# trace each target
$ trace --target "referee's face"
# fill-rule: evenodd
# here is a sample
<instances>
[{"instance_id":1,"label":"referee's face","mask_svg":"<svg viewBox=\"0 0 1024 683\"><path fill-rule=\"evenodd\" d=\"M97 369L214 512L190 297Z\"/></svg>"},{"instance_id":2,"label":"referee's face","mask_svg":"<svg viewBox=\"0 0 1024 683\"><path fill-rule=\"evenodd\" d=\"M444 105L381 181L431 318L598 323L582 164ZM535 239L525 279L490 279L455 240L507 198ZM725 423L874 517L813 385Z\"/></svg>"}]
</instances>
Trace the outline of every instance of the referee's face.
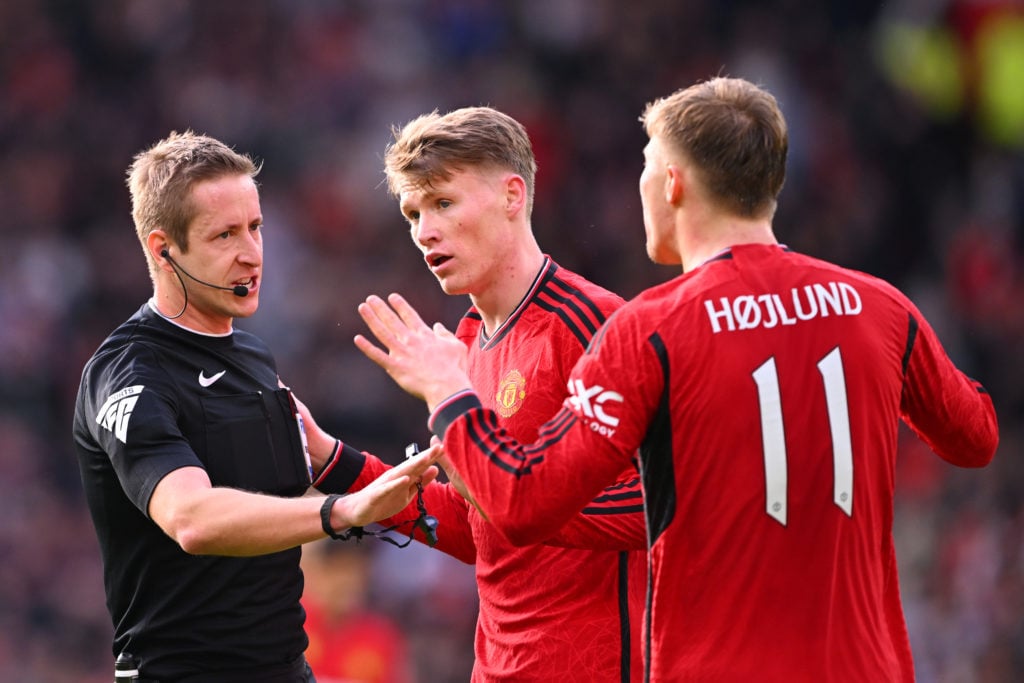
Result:
<instances>
[{"instance_id":1,"label":"referee's face","mask_svg":"<svg viewBox=\"0 0 1024 683\"><path fill-rule=\"evenodd\" d=\"M258 193L254 180L246 174L216 178L198 183L192 188L192 200L197 211L189 227L189 250L178 257L179 264L193 276L215 286L204 285L188 278L184 280L188 293L188 305L181 322L194 329L215 333L230 331L233 318L251 316L258 309L263 259L262 216ZM249 290L246 296L239 296L231 290L240 285ZM182 294L179 287L171 291Z\"/></svg>"}]
</instances>

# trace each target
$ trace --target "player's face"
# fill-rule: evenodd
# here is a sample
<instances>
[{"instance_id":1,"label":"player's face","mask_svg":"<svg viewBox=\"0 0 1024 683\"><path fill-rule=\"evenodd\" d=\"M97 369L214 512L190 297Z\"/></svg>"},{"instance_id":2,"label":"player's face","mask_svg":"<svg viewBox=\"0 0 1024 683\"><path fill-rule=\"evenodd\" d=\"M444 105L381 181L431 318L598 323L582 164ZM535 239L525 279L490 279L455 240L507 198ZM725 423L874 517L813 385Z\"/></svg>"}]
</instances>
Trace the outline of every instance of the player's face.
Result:
<instances>
[{"instance_id":1,"label":"player's face","mask_svg":"<svg viewBox=\"0 0 1024 683\"><path fill-rule=\"evenodd\" d=\"M176 257L180 266L197 278L222 287L246 286L250 292L244 297L237 296L231 291L217 289L200 284L185 277L184 282L188 290L188 305L181 322L194 329L221 332L230 330L232 318L251 316L258 308L263 253L262 234L262 216L257 188L253 179L245 174L223 177L198 183L192 188L192 196L197 212L189 227L188 251ZM180 292L180 287L171 291Z\"/></svg>"},{"instance_id":2,"label":"player's face","mask_svg":"<svg viewBox=\"0 0 1024 683\"><path fill-rule=\"evenodd\" d=\"M470 168L453 171L448 180L437 180L432 186L422 187L408 185L400 193L400 208L409 224L412 238L422 253L427 266L438 280L445 293L483 296L501 285L506 255L514 248L513 235L509 220L507 188L511 172L493 169Z\"/></svg>"},{"instance_id":3,"label":"player's face","mask_svg":"<svg viewBox=\"0 0 1024 683\"><path fill-rule=\"evenodd\" d=\"M678 264L680 260L674 238L674 223L672 207L668 199L668 167L670 162L663 143L658 136L653 136L644 149L645 164L639 182L639 186L643 210L647 253L653 262L661 264Z\"/></svg>"}]
</instances>

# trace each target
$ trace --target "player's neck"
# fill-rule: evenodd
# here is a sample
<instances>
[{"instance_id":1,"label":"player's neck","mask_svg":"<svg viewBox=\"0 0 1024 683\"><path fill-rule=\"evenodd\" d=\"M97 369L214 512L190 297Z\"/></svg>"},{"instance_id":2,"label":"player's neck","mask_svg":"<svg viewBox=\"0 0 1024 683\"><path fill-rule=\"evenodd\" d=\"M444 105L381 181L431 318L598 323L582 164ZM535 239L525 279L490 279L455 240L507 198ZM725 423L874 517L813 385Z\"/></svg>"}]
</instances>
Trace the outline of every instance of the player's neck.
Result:
<instances>
[{"instance_id":1,"label":"player's neck","mask_svg":"<svg viewBox=\"0 0 1024 683\"><path fill-rule=\"evenodd\" d=\"M683 272L690 271L733 246L741 244L778 244L769 219L751 220L731 217L727 217L702 226L700 230L679 230L679 251Z\"/></svg>"},{"instance_id":2,"label":"player's neck","mask_svg":"<svg viewBox=\"0 0 1024 683\"><path fill-rule=\"evenodd\" d=\"M500 272L491 272L488 285L479 292L470 294L471 301L483 320L485 334L492 335L513 313L528 293L545 262L545 257L535 242L530 249L519 249L512 258L503 263Z\"/></svg>"}]
</instances>

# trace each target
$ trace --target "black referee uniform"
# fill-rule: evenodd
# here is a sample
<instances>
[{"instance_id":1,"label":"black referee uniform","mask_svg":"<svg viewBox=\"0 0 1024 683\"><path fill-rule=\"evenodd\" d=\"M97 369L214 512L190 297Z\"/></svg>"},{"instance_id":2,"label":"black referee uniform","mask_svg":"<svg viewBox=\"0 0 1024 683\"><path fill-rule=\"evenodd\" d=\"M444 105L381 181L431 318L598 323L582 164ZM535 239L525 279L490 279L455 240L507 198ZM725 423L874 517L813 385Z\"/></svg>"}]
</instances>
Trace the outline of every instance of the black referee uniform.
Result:
<instances>
[{"instance_id":1,"label":"black referee uniform","mask_svg":"<svg viewBox=\"0 0 1024 683\"><path fill-rule=\"evenodd\" d=\"M77 399L73 431L85 493L101 547L107 603L114 625L114 654L127 651L138 657L143 680L232 683L306 681L304 611L299 602L303 587L299 548L255 557L189 556L147 516L148 504L156 484L171 471L188 465L205 468L213 485L283 496L299 496L308 488L310 480L290 397L279 385L274 359L261 339L238 329L225 336L200 335L165 319L147 303L106 339L85 367Z\"/></svg>"}]
</instances>

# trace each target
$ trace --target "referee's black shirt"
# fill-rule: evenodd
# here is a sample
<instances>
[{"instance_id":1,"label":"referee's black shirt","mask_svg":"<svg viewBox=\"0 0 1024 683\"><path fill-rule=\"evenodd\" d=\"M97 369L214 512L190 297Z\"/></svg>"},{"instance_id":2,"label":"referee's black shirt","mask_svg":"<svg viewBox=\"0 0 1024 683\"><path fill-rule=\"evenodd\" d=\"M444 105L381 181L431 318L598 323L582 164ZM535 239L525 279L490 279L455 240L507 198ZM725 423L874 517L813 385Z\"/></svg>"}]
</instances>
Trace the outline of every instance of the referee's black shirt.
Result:
<instances>
[{"instance_id":1,"label":"referee's black shirt","mask_svg":"<svg viewBox=\"0 0 1024 683\"><path fill-rule=\"evenodd\" d=\"M303 629L304 613L299 601L303 587L298 548L262 556L241 558L188 555L146 515L153 488L167 473L184 466L205 467L214 486L225 486L286 496L299 496L310 483L287 393L279 388L275 362L263 341L241 329L220 337L191 332L161 317L147 303L108 337L85 366L77 399L73 432L86 498L96 528L103 559L107 604L114 624L114 654L126 650L140 657L143 677L169 681L196 673L279 667L300 657L308 643Z\"/></svg>"}]
</instances>

